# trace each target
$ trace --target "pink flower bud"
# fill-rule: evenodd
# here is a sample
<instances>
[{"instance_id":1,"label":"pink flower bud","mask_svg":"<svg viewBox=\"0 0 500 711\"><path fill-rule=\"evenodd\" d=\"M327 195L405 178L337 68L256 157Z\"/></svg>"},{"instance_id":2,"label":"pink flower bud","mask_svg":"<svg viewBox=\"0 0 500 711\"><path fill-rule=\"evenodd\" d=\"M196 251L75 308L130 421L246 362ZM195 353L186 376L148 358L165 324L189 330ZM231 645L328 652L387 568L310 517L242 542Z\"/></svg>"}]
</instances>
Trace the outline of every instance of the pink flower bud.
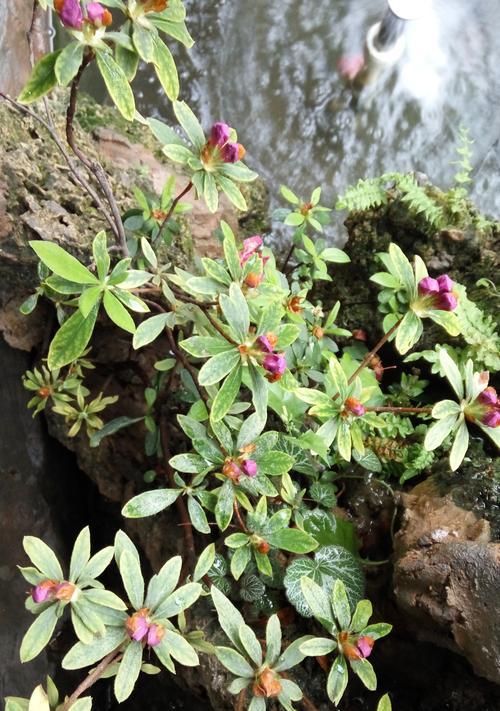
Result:
<instances>
[{"instance_id":1,"label":"pink flower bud","mask_svg":"<svg viewBox=\"0 0 500 711\"><path fill-rule=\"evenodd\" d=\"M248 261L259 249L263 244L262 237L256 235L243 240L243 250L239 253L240 261L241 266Z\"/></svg>"},{"instance_id":2,"label":"pink flower bud","mask_svg":"<svg viewBox=\"0 0 500 711\"><path fill-rule=\"evenodd\" d=\"M272 374L281 376L285 372L287 364L285 356L282 354L277 354L271 353L266 355L263 362L263 366L265 370Z\"/></svg>"},{"instance_id":3,"label":"pink flower bud","mask_svg":"<svg viewBox=\"0 0 500 711\"><path fill-rule=\"evenodd\" d=\"M164 636L165 632L164 628L158 624L151 624L148 631L147 638L147 643L150 647L154 647L158 645L162 640Z\"/></svg>"},{"instance_id":4,"label":"pink flower bud","mask_svg":"<svg viewBox=\"0 0 500 711\"><path fill-rule=\"evenodd\" d=\"M457 298L453 293L449 292L445 292L443 293L439 293L436 297L435 303L435 307L439 310L450 311L454 311L458 304Z\"/></svg>"},{"instance_id":5,"label":"pink flower bud","mask_svg":"<svg viewBox=\"0 0 500 711\"><path fill-rule=\"evenodd\" d=\"M271 343L268 336L266 335L262 335L257 338L257 341L262 351L269 353L271 353L274 351L274 347Z\"/></svg>"},{"instance_id":6,"label":"pink flower bud","mask_svg":"<svg viewBox=\"0 0 500 711\"><path fill-rule=\"evenodd\" d=\"M363 636L358 639L357 644L357 648L363 658L369 657L372 651L374 644L374 639L369 636Z\"/></svg>"},{"instance_id":7,"label":"pink flower bud","mask_svg":"<svg viewBox=\"0 0 500 711\"><path fill-rule=\"evenodd\" d=\"M87 13L89 21L98 27L103 26L109 26L112 22L112 18L111 13L98 2L92 2L87 5Z\"/></svg>"},{"instance_id":8,"label":"pink flower bud","mask_svg":"<svg viewBox=\"0 0 500 711\"><path fill-rule=\"evenodd\" d=\"M145 607L126 619L125 625L127 632L131 639L137 641L141 641L148 633L149 627L149 623L147 618L148 614L148 610Z\"/></svg>"},{"instance_id":9,"label":"pink flower bud","mask_svg":"<svg viewBox=\"0 0 500 711\"><path fill-rule=\"evenodd\" d=\"M221 149L221 154L222 160L226 163L236 163L239 159L239 144L232 142L227 142Z\"/></svg>"},{"instance_id":10,"label":"pink flower bud","mask_svg":"<svg viewBox=\"0 0 500 711\"><path fill-rule=\"evenodd\" d=\"M451 292L453 288L453 282L449 276L445 274L438 277L437 281L440 293L447 292Z\"/></svg>"},{"instance_id":11,"label":"pink flower bud","mask_svg":"<svg viewBox=\"0 0 500 711\"><path fill-rule=\"evenodd\" d=\"M497 428L500 424L500 411L496 410L490 410L483 414L481 421L485 426L492 428Z\"/></svg>"},{"instance_id":12,"label":"pink flower bud","mask_svg":"<svg viewBox=\"0 0 500 711\"><path fill-rule=\"evenodd\" d=\"M83 12L79 0L55 0L54 7L60 18L63 25L71 29L81 30L83 25Z\"/></svg>"},{"instance_id":13,"label":"pink flower bud","mask_svg":"<svg viewBox=\"0 0 500 711\"><path fill-rule=\"evenodd\" d=\"M256 462L252 459L248 459L242 463L241 468L244 474L252 478L256 476L258 472L258 467Z\"/></svg>"},{"instance_id":14,"label":"pink flower bud","mask_svg":"<svg viewBox=\"0 0 500 711\"><path fill-rule=\"evenodd\" d=\"M429 276L424 278L419 282L418 286L418 290L421 295L425 295L438 294L440 291L439 284L437 280Z\"/></svg>"},{"instance_id":15,"label":"pink flower bud","mask_svg":"<svg viewBox=\"0 0 500 711\"><path fill-rule=\"evenodd\" d=\"M344 406L347 412L357 417L363 416L366 412L365 408L360 401L353 397L350 397L345 400Z\"/></svg>"},{"instance_id":16,"label":"pink flower bud","mask_svg":"<svg viewBox=\"0 0 500 711\"><path fill-rule=\"evenodd\" d=\"M484 390L480 393L477 399L481 404L488 405L496 405L498 402L498 396L496 391L494 387L489 386Z\"/></svg>"},{"instance_id":17,"label":"pink flower bud","mask_svg":"<svg viewBox=\"0 0 500 711\"><path fill-rule=\"evenodd\" d=\"M55 591L57 587L58 583L53 580L46 580L34 587L31 592L31 596L34 602L38 604L53 599Z\"/></svg>"},{"instance_id":18,"label":"pink flower bud","mask_svg":"<svg viewBox=\"0 0 500 711\"><path fill-rule=\"evenodd\" d=\"M211 131L210 142L213 146L221 147L229 140L231 128L228 125L222 122L216 122L212 127Z\"/></svg>"}]
</instances>

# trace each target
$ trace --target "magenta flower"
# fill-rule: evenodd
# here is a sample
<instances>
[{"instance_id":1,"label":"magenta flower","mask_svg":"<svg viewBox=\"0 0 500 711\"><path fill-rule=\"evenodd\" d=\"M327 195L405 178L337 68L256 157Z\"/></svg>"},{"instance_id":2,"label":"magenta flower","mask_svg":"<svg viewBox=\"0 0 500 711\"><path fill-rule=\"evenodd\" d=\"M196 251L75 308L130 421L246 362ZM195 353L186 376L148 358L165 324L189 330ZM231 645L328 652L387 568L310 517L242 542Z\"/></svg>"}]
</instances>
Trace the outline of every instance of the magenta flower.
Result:
<instances>
[{"instance_id":1,"label":"magenta flower","mask_svg":"<svg viewBox=\"0 0 500 711\"><path fill-rule=\"evenodd\" d=\"M241 468L244 474L252 478L256 476L258 472L258 467L256 462L252 459L248 459L243 462Z\"/></svg>"},{"instance_id":2,"label":"magenta flower","mask_svg":"<svg viewBox=\"0 0 500 711\"><path fill-rule=\"evenodd\" d=\"M490 386L481 392L477 399L481 404L488 405L497 405L498 401L498 396L495 388Z\"/></svg>"},{"instance_id":3,"label":"magenta flower","mask_svg":"<svg viewBox=\"0 0 500 711\"><path fill-rule=\"evenodd\" d=\"M439 281L431 277L427 276L420 281L418 285L419 294L424 295L437 294L440 292Z\"/></svg>"},{"instance_id":4,"label":"magenta flower","mask_svg":"<svg viewBox=\"0 0 500 711\"><path fill-rule=\"evenodd\" d=\"M346 411L351 414L357 417L363 416L366 412L365 408L360 401L353 397L350 397L345 400L344 406Z\"/></svg>"},{"instance_id":5,"label":"magenta flower","mask_svg":"<svg viewBox=\"0 0 500 711\"><path fill-rule=\"evenodd\" d=\"M430 307L438 310L451 311L455 310L458 304L458 300L456 296L452 291L453 286L453 282L448 275L442 275L435 279L431 277L426 277L421 280L418 285L418 289L420 296L428 298Z\"/></svg>"},{"instance_id":6,"label":"magenta flower","mask_svg":"<svg viewBox=\"0 0 500 711\"><path fill-rule=\"evenodd\" d=\"M257 341L263 351L269 353L273 353L274 349L274 347L271 343L269 338L268 335L262 335L257 338Z\"/></svg>"},{"instance_id":7,"label":"magenta flower","mask_svg":"<svg viewBox=\"0 0 500 711\"><path fill-rule=\"evenodd\" d=\"M492 410L489 410L482 416L481 423L488 427L495 428L500 425L500 411L496 409Z\"/></svg>"},{"instance_id":8,"label":"magenta flower","mask_svg":"<svg viewBox=\"0 0 500 711\"><path fill-rule=\"evenodd\" d=\"M239 155L240 151L239 148L239 144L234 142L228 142L221 147L220 151L222 159L225 163L236 163L239 159Z\"/></svg>"},{"instance_id":9,"label":"magenta flower","mask_svg":"<svg viewBox=\"0 0 500 711\"><path fill-rule=\"evenodd\" d=\"M68 28L77 30L81 30L83 25L83 12L79 0L57 0L54 4L55 8L58 13L63 25Z\"/></svg>"},{"instance_id":10,"label":"magenta flower","mask_svg":"<svg viewBox=\"0 0 500 711\"><path fill-rule=\"evenodd\" d=\"M225 145L229 139L231 130L229 126L222 122L217 122L212 126L211 133L210 142L215 146L221 147Z\"/></svg>"},{"instance_id":11,"label":"magenta flower","mask_svg":"<svg viewBox=\"0 0 500 711\"><path fill-rule=\"evenodd\" d=\"M374 645L374 641L372 637L367 636L363 636L358 639L357 648L361 654L362 658L366 658L370 656Z\"/></svg>"},{"instance_id":12,"label":"magenta flower","mask_svg":"<svg viewBox=\"0 0 500 711\"><path fill-rule=\"evenodd\" d=\"M285 356L282 354L269 353L271 354L266 355L263 361L263 365L264 369L270 373L275 376L281 376L285 371L287 365Z\"/></svg>"},{"instance_id":13,"label":"magenta flower","mask_svg":"<svg viewBox=\"0 0 500 711\"><path fill-rule=\"evenodd\" d=\"M263 241L262 237L256 235L243 240L243 250L239 253L240 261L241 266L248 261L263 245Z\"/></svg>"},{"instance_id":14,"label":"magenta flower","mask_svg":"<svg viewBox=\"0 0 500 711\"><path fill-rule=\"evenodd\" d=\"M112 24L112 17L111 13L98 2L93 2L87 5L87 13L89 21L98 27L103 26L108 26Z\"/></svg>"},{"instance_id":15,"label":"magenta flower","mask_svg":"<svg viewBox=\"0 0 500 711\"><path fill-rule=\"evenodd\" d=\"M148 631L147 638L147 644L152 647L158 646L162 640L164 635L164 630L162 626L157 624L151 624Z\"/></svg>"},{"instance_id":16,"label":"magenta flower","mask_svg":"<svg viewBox=\"0 0 500 711\"><path fill-rule=\"evenodd\" d=\"M135 613L126 620L125 626L130 638L136 641L141 641L148 633L149 627L149 623L147 619L147 611L143 609Z\"/></svg>"},{"instance_id":17,"label":"magenta flower","mask_svg":"<svg viewBox=\"0 0 500 711\"><path fill-rule=\"evenodd\" d=\"M45 602L53 598L55 591L57 587L57 583L52 580L46 580L41 583L37 585L33 588L31 592L31 596L33 600L37 604Z\"/></svg>"}]
</instances>

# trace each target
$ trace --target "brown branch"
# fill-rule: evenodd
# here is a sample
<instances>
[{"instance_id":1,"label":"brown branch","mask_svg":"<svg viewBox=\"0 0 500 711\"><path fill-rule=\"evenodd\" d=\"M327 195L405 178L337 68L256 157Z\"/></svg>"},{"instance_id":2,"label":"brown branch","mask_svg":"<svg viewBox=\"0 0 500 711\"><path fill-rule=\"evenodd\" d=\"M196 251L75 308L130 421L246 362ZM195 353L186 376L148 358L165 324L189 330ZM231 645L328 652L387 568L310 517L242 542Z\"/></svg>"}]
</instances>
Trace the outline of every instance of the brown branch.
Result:
<instances>
[{"instance_id":1,"label":"brown branch","mask_svg":"<svg viewBox=\"0 0 500 711\"><path fill-rule=\"evenodd\" d=\"M370 362L373 357L380 349L390 338L394 334L401 323L403 319L399 319L391 328L387 333L382 336L382 337L370 352L366 355L361 363L355 371L349 378L348 383L351 384L356 378L359 374Z\"/></svg>"},{"instance_id":2,"label":"brown branch","mask_svg":"<svg viewBox=\"0 0 500 711\"><path fill-rule=\"evenodd\" d=\"M234 711L244 711L246 698L246 689L243 689L239 694L236 700L234 707Z\"/></svg>"},{"instance_id":3,"label":"brown branch","mask_svg":"<svg viewBox=\"0 0 500 711\"><path fill-rule=\"evenodd\" d=\"M433 407L403 407L381 406L375 407L367 407L365 408L367 412L383 413L386 412L393 413L397 413L404 414L402 413L413 414L431 414Z\"/></svg>"},{"instance_id":4,"label":"brown branch","mask_svg":"<svg viewBox=\"0 0 500 711\"><path fill-rule=\"evenodd\" d=\"M160 226L158 234L156 239L160 239L165 228L168 222L172 216L177 205L182 198L190 191L193 186L191 179L186 186L175 198L172 203L168 212Z\"/></svg>"},{"instance_id":5,"label":"brown branch","mask_svg":"<svg viewBox=\"0 0 500 711\"><path fill-rule=\"evenodd\" d=\"M248 533L248 530L241 516L241 514L239 506L237 499L235 499L234 502L234 512L235 514L240 527L244 533Z\"/></svg>"},{"instance_id":6,"label":"brown branch","mask_svg":"<svg viewBox=\"0 0 500 711\"><path fill-rule=\"evenodd\" d=\"M116 237L118 237L118 233L112 217L97 193L87 180L77 169L74 162L66 150L62 141L53 124L46 98L44 101L48 119L47 121L38 114L13 99L7 94L0 92L0 97L14 107L15 109L36 121L45 128L54 142L65 161L71 173L75 179L87 192L110 226Z\"/></svg>"},{"instance_id":7,"label":"brown branch","mask_svg":"<svg viewBox=\"0 0 500 711\"><path fill-rule=\"evenodd\" d=\"M287 267L290 259L291 259L293 252L295 248L295 245L292 236L292 240L291 245L287 254L284 260L280 270L282 273L287 274Z\"/></svg>"},{"instance_id":8,"label":"brown branch","mask_svg":"<svg viewBox=\"0 0 500 711\"><path fill-rule=\"evenodd\" d=\"M94 176L109 204L116 228L117 238L122 254L127 257L129 253L127 245L125 232L119 209L109 183L108 177L103 168L98 161L92 160L86 156L76 143L74 131L74 121L76 110L78 94L81 78L85 70L95 57L92 51L88 51L84 56L82 63L71 85L70 99L66 115L66 136L68 144L77 157Z\"/></svg>"},{"instance_id":9,"label":"brown branch","mask_svg":"<svg viewBox=\"0 0 500 711\"><path fill-rule=\"evenodd\" d=\"M183 533L185 554L189 564L190 569L194 569L196 554L192 525L186 505L182 495L176 499L176 506L181 522L181 526ZM167 426L165 419L161 416L160 423L160 432L164 463L167 477L170 487L176 488L174 476L174 471L170 465L169 462L171 456L169 446L169 442Z\"/></svg>"},{"instance_id":10,"label":"brown branch","mask_svg":"<svg viewBox=\"0 0 500 711\"><path fill-rule=\"evenodd\" d=\"M78 698L98 680L109 666L117 657L119 653L118 649L115 649L114 651L107 655L83 681L66 701L62 707L62 711L68 711Z\"/></svg>"}]
</instances>

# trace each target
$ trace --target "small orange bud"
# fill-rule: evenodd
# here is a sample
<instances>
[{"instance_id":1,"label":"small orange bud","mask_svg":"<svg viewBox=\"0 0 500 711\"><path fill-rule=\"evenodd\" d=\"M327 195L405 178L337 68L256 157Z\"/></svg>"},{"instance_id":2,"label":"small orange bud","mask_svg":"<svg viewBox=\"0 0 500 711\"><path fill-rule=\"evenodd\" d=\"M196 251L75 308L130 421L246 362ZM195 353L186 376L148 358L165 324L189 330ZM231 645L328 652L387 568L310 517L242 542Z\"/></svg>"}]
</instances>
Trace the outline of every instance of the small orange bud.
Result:
<instances>
[{"instance_id":1,"label":"small orange bud","mask_svg":"<svg viewBox=\"0 0 500 711\"><path fill-rule=\"evenodd\" d=\"M312 331L313 336L319 340L323 338L324 336L324 330L319 326L315 326Z\"/></svg>"},{"instance_id":2,"label":"small orange bud","mask_svg":"<svg viewBox=\"0 0 500 711\"><path fill-rule=\"evenodd\" d=\"M270 549L270 544L266 541L263 540L258 544L257 549L258 552L265 555L269 553Z\"/></svg>"},{"instance_id":3,"label":"small orange bud","mask_svg":"<svg viewBox=\"0 0 500 711\"><path fill-rule=\"evenodd\" d=\"M366 332L362 329L354 329L352 332L352 337L357 340L365 342L367 341L367 337Z\"/></svg>"},{"instance_id":4,"label":"small orange bud","mask_svg":"<svg viewBox=\"0 0 500 711\"><path fill-rule=\"evenodd\" d=\"M287 309L293 313L299 314L303 312L303 308L301 307L302 297L297 296L293 296L288 302L287 305Z\"/></svg>"},{"instance_id":5,"label":"small orange bud","mask_svg":"<svg viewBox=\"0 0 500 711\"><path fill-rule=\"evenodd\" d=\"M254 696L257 696L269 698L278 696L282 690L282 686L279 680L279 676L269 668L266 668L255 681L252 689Z\"/></svg>"},{"instance_id":6,"label":"small orange bud","mask_svg":"<svg viewBox=\"0 0 500 711\"><path fill-rule=\"evenodd\" d=\"M106 9L105 8L104 13L102 19L102 25L107 27L111 25L113 21L112 15L110 11Z\"/></svg>"},{"instance_id":7,"label":"small orange bud","mask_svg":"<svg viewBox=\"0 0 500 711\"><path fill-rule=\"evenodd\" d=\"M62 10L64 5L65 0L54 0L54 7L55 11L59 14Z\"/></svg>"},{"instance_id":8,"label":"small orange bud","mask_svg":"<svg viewBox=\"0 0 500 711\"><path fill-rule=\"evenodd\" d=\"M50 396L51 392L50 388L46 387L41 387L38 391L38 395L42 398L47 398Z\"/></svg>"},{"instance_id":9,"label":"small orange bud","mask_svg":"<svg viewBox=\"0 0 500 711\"><path fill-rule=\"evenodd\" d=\"M312 203L305 203L301 206L300 211L303 216L306 216L313 207Z\"/></svg>"},{"instance_id":10,"label":"small orange bud","mask_svg":"<svg viewBox=\"0 0 500 711\"><path fill-rule=\"evenodd\" d=\"M250 288L254 288L258 287L261 283L263 279L263 273L252 272L247 275L243 283Z\"/></svg>"},{"instance_id":11,"label":"small orange bud","mask_svg":"<svg viewBox=\"0 0 500 711\"><path fill-rule=\"evenodd\" d=\"M246 154L246 150L242 144L238 144L238 160L243 160Z\"/></svg>"},{"instance_id":12,"label":"small orange bud","mask_svg":"<svg viewBox=\"0 0 500 711\"><path fill-rule=\"evenodd\" d=\"M363 656L356 646L349 643L342 645L342 652L346 658L352 661L361 660Z\"/></svg>"},{"instance_id":13,"label":"small orange bud","mask_svg":"<svg viewBox=\"0 0 500 711\"><path fill-rule=\"evenodd\" d=\"M55 598L62 601L70 601L76 589L76 586L69 582L65 581L57 586L55 593Z\"/></svg>"},{"instance_id":14,"label":"small orange bud","mask_svg":"<svg viewBox=\"0 0 500 711\"><path fill-rule=\"evenodd\" d=\"M237 463L231 459L225 461L222 470L223 474L234 481L238 481L241 474L241 470Z\"/></svg>"}]
</instances>

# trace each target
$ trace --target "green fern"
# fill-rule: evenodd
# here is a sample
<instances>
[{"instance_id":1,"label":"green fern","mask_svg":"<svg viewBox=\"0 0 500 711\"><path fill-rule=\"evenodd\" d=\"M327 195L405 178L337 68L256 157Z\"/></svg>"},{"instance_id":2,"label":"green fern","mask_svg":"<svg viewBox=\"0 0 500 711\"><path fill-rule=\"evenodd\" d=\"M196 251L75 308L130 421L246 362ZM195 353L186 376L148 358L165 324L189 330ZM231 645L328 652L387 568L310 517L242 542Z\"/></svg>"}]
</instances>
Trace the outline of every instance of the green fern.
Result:
<instances>
[{"instance_id":1,"label":"green fern","mask_svg":"<svg viewBox=\"0 0 500 711\"><path fill-rule=\"evenodd\" d=\"M344 195L339 197L336 206L336 210L361 211L365 211L388 203L387 185L387 175L376 178L372 178L364 180L358 180L356 186L348 187Z\"/></svg>"},{"instance_id":2,"label":"green fern","mask_svg":"<svg viewBox=\"0 0 500 711\"><path fill-rule=\"evenodd\" d=\"M457 287L459 294L459 304L455 312L457 316L462 335L467 344L467 358L472 358L474 362L484 366L487 370L496 371L500 370L500 336L497 331L498 326L493 317L484 313L475 303L468 299L464 288Z\"/></svg>"},{"instance_id":3,"label":"green fern","mask_svg":"<svg viewBox=\"0 0 500 711\"><path fill-rule=\"evenodd\" d=\"M473 169L471 162L471 160L473 153L471 146L475 142L470 139L468 130L465 126L461 125L459 129L459 144L456 150L459 156L459 160L452 162L452 165L456 165L459 167L459 171L455 174L454 178L455 184L462 185L472 182L471 174Z\"/></svg>"},{"instance_id":4,"label":"green fern","mask_svg":"<svg viewBox=\"0 0 500 711\"><path fill-rule=\"evenodd\" d=\"M397 186L401 194L402 201L408 204L410 212L419 216L423 216L430 226L436 229L441 229L446 226L446 221L443 208L436 199L430 196L422 186L419 186L413 174L409 174L400 177L398 181Z\"/></svg>"}]
</instances>

